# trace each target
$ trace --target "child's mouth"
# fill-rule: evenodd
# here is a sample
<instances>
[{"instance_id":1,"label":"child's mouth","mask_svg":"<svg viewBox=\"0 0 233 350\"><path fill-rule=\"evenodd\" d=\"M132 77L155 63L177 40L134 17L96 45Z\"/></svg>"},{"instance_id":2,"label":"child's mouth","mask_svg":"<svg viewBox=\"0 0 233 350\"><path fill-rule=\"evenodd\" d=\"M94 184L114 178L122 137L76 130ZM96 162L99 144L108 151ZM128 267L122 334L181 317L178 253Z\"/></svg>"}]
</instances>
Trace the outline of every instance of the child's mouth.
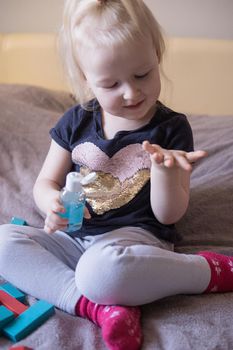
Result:
<instances>
[{"instance_id":1,"label":"child's mouth","mask_svg":"<svg viewBox=\"0 0 233 350\"><path fill-rule=\"evenodd\" d=\"M144 101L143 99L142 101L138 102L138 103L126 106L125 107L125 108L130 109L136 109L142 105Z\"/></svg>"}]
</instances>

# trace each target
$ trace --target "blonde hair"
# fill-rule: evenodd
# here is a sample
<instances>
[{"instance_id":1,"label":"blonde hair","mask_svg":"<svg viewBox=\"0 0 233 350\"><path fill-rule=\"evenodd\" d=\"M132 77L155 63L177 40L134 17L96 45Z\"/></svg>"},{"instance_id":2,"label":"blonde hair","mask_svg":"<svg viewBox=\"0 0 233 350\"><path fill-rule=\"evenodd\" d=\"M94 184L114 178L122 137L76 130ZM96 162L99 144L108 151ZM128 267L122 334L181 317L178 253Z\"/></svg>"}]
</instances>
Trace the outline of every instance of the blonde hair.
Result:
<instances>
[{"instance_id":1,"label":"blonde hair","mask_svg":"<svg viewBox=\"0 0 233 350\"><path fill-rule=\"evenodd\" d=\"M165 47L162 32L160 26L149 9L142 0L107 0L103 1L93 0L66 0L64 8L63 23L59 37L59 43L61 55L65 70L71 89L79 103L84 105L94 97L91 91L87 86L85 77L79 64L78 53L80 48L83 46L93 49L93 56L95 47L102 46L106 47L113 46L120 44L127 44L131 41L135 42L146 37L151 36L157 55L159 63L161 63Z\"/></svg>"}]
</instances>

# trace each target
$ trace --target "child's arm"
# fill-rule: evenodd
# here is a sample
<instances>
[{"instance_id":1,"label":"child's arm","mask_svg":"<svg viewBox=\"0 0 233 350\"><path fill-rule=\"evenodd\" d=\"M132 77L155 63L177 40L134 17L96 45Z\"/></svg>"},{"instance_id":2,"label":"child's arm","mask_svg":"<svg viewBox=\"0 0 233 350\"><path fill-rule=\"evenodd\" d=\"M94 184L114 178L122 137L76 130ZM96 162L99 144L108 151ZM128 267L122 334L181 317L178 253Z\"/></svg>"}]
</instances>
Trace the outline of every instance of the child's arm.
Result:
<instances>
[{"instance_id":1,"label":"child's arm","mask_svg":"<svg viewBox=\"0 0 233 350\"><path fill-rule=\"evenodd\" d=\"M186 152L182 151L164 149L157 145L151 144L147 140L143 144L143 149L150 154L152 163L151 170L151 206L155 216L162 224L171 224L177 222L184 214L188 206L189 198L189 194L190 176L192 168L190 164L208 155L205 151Z\"/></svg>"},{"instance_id":2,"label":"child's arm","mask_svg":"<svg viewBox=\"0 0 233 350\"><path fill-rule=\"evenodd\" d=\"M64 186L67 173L71 170L72 165L71 156L70 152L64 149L52 140L51 145L41 170L38 176L33 189L33 193L35 202L40 210L46 215L44 228L47 233L51 233L58 229L66 228L67 224L67 220L62 218L55 213L59 212L63 212L64 209L59 200L61 188Z\"/></svg>"}]
</instances>

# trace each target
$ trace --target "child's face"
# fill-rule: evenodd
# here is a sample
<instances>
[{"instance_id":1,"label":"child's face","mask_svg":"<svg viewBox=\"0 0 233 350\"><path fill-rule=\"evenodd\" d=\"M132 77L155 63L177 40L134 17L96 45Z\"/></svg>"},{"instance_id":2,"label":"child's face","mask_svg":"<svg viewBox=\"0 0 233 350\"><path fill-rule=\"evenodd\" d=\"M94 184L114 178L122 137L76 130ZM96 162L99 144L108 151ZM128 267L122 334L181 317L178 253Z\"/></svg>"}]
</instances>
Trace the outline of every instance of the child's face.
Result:
<instances>
[{"instance_id":1,"label":"child's face","mask_svg":"<svg viewBox=\"0 0 233 350\"><path fill-rule=\"evenodd\" d=\"M137 120L149 117L151 109L154 107L160 93L160 82L159 67L155 49L150 40L146 39L127 46L121 46L113 48L100 47L92 51L84 47L81 51L80 59L84 74L90 87L100 104L104 112L116 116L133 120Z\"/></svg>"}]
</instances>

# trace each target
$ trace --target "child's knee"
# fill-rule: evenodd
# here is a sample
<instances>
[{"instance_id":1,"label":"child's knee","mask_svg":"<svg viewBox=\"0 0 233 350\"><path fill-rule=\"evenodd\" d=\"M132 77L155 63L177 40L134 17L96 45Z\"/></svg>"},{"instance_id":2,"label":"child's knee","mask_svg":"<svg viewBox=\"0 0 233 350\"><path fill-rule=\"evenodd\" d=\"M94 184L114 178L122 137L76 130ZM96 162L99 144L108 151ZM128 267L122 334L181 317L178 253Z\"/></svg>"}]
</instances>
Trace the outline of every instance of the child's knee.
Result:
<instances>
[{"instance_id":1,"label":"child's knee","mask_svg":"<svg viewBox=\"0 0 233 350\"><path fill-rule=\"evenodd\" d=\"M119 295L123 293L126 276L125 272L127 269L127 257L123 253L122 247L115 247L110 245L99 249L96 247L91 247L84 253L80 259L76 269L76 284L81 293L93 301L101 304L105 303L106 304L117 303L118 294Z\"/></svg>"}]
</instances>

